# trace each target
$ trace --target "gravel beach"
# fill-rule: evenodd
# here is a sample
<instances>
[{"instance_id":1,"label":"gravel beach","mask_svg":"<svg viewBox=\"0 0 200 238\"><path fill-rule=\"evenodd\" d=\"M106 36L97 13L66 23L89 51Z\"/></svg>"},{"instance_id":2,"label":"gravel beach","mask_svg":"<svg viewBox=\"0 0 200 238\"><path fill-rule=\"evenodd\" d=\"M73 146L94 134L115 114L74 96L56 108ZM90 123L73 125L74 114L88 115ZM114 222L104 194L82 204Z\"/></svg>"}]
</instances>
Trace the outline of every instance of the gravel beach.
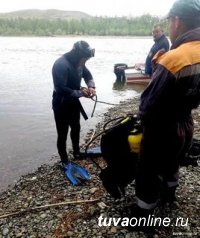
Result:
<instances>
[{"instance_id":1,"label":"gravel beach","mask_svg":"<svg viewBox=\"0 0 200 238\"><path fill-rule=\"evenodd\" d=\"M77 162L87 168L91 175L91 180L82 186L73 186L67 181L61 168L59 157L52 158L55 162L53 166L43 165L36 172L21 177L14 186L10 187L4 192L0 194L0 238L5 237L7 238L12 237L36 238L40 237L51 238L55 237L94 238L138 238L148 237L142 232L130 232L125 227L110 225L112 226L99 226L98 219L101 215L108 218L119 218L122 209L134 200L134 187L131 183L126 190L126 196L121 199L116 200L111 197L104 189L98 175L100 171L92 161L88 158ZM168 217L173 225L167 226L161 226L156 229L156 234L151 237L160 238L171 237L175 238L182 237L189 237L196 238L200 236L200 183L199 176L200 168L189 166L180 168L180 183L177 193L177 201L170 205L163 207L159 207L156 212L156 217ZM138 106L138 97L121 102L119 106L111 108L105 113L103 121L97 125L95 131L90 131L85 141L86 145L90 139L100 132L105 122L111 119L131 113L137 112ZM200 140L200 108L193 112L195 124L195 137ZM105 165L104 159L98 157L97 161L101 166ZM181 218L182 223L176 223L177 218Z\"/></svg>"}]
</instances>

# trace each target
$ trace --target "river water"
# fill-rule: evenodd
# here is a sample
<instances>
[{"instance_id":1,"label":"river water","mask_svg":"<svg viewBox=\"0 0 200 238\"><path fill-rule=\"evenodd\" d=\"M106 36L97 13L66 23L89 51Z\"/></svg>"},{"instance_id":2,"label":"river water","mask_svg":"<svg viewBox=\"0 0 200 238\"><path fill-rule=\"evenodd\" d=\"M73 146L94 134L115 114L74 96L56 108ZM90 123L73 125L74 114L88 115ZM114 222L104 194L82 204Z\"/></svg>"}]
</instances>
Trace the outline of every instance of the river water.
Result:
<instances>
[{"instance_id":1,"label":"river water","mask_svg":"<svg viewBox=\"0 0 200 238\"><path fill-rule=\"evenodd\" d=\"M96 49L96 56L88 61L87 65L92 73L96 83L98 99L102 101L113 103L118 103L122 100L132 97L139 93L134 88L120 91L113 90L113 84L115 80L115 76L113 72L113 67L115 63L125 63L129 65L133 65L137 62L144 62L146 56L153 42L151 38L87 37L0 37L0 190L4 190L9 185L14 183L20 176L33 171L42 164L47 163L52 163L54 155L57 155L56 144L56 132L53 115L51 107L51 100L53 87L51 73L51 69L54 62L60 55L70 50L74 42L78 40L86 40L90 45ZM82 142L89 129L94 129L97 122L101 120L103 114L110 106L103 104L98 104L94 116L85 122L82 119L82 127L81 134ZM89 116L92 111L94 103L89 99L81 99L82 103ZM71 145L69 142L69 149Z\"/></svg>"}]
</instances>

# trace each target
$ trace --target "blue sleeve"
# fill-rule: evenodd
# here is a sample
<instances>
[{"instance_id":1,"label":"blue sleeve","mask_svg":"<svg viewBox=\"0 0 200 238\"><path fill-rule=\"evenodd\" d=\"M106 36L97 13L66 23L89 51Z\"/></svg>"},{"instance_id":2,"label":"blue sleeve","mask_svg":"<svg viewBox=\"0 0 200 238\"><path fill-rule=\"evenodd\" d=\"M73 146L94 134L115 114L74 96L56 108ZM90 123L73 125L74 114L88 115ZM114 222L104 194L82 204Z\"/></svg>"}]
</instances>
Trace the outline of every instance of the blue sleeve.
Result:
<instances>
[{"instance_id":1,"label":"blue sleeve","mask_svg":"<svg viewBox=\"0 0 200 238\"><path fill-rule=\"evenodd\" d=\"M151 63L152 59L153 58L148 57L150 56L148 55L145 62L145 74L150 75L152 74L152 61Z\"/></svg>"},{"instance_id":2,"label":"blue sleeve","mask_svg":"<svg viewBox=\"0 0 200 238\"><path fill-rule=\"evenodd\" d=\"M168 39L166 38L164 42L164 49L167 51L169 51L170 46L169 43Z\"/></svg>"},{"instance_id":3,"label":"blue sleeve","mask_svg":"<svg viewBox=\"0 0 200 238\"><path fill-rule=\"evenodd\" d=\"M150 50L145 62L145 74L150 75L151 77L152 73L152 60L155 55L159 50L164 49L166 51L170 50L169 49L169 42L168 40L164 35L160 41L155 43Z\"/></svg>"}]
</instances>

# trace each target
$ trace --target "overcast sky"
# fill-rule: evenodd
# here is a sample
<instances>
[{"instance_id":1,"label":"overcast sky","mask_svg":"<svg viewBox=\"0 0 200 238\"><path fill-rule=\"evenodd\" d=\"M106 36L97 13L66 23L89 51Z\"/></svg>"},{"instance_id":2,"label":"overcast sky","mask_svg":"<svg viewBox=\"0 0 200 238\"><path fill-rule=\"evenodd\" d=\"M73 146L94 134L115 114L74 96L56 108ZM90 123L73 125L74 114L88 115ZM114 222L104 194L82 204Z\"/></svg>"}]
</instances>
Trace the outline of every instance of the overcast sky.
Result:
<instances>
[{"instance_id":1,"label":"overcast sky","mask_svg":"<svg viewBox=\"0 0 200 238\"><path fill-rule=\"evenodd\" d=\"M0 12L7 12L25 9L56 9L72 11L81 11L89 14L95 16L136 16L144 14L149 13L153 15L161 16L167 14L167 13L175 0L0 0Z\"/></svg>"}]
</instances>

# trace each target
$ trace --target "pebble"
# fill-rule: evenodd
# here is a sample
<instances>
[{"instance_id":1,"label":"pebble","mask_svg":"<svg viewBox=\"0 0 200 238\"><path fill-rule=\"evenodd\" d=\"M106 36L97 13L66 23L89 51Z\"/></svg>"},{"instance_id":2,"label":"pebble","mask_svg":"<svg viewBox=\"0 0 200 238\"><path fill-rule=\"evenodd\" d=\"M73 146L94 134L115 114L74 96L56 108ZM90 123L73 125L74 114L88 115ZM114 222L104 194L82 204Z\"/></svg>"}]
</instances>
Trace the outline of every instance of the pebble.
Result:
<instances>
[{"instance_id":1,"label":"pebble","mask_svg":"<svg viewBox=\"0 0 200 238\"><path fill-rule=\"evenodd\" d=\"M103 202L99 202L98 204L99 208L103 210L104 209L108 206Z\"/></svg>"},{"instance_id":2,"label":"pebble","mask_svg":"<svg viewBox=\"0 0 200 238\"><path fill-rule=\"evenodd\" d=\"M39 216L43 219L46 218L47 215L44 213Z\"/></svg>"},{"instance_id":3,"label":"pebble","mask_svg":"<svg viewBox=\"0 0 200 238\"><path fill-rule=\"evenodd\" d=\"M117 233L117 231L116 227L112 227L110 231L112 232L110 233Z\"/></svg>"},{"instance_id":4,"label":"pebble","mask_svg":"<svg viewBox=\"0 0 200 238\"><path fill-rule=\"evenodd\" d=\"M18 238L23 236L23 233L19 232L21 233L17 233L16 236Z\"/></svg>"},{"instance_id":5,"label":"pebble","mask_svg":"<svg viewBox=\"0 0 200 238\"><path fill-rule=\"evenodd\" d=\"M96 193L94 192L98 191L98 188L92 188L89 190L91 194Z\"/></svg>"},{"instance_id":6,"label":"pebble","mask_svg":"<svg viewBox=\"0 0 200 238\"><path fill-rule=\"evenodd\" d=\"M8 234L9 233L9 229L8 228L4 228L3 230L3 234L4 236Z\"/></svg>"},{"instance_id":7,"label":"pebble","mask_svg":"<svg viewBox=\"0 0 200 238\"><path fill-rule=\"evenodd\" d=\"M68 231L67 234L68 238L69 237L73 236L73 232L72 231Z\"/></svg>"},{"instance_id":8,"label":"pebble","mask_svg":"<svg viewBox=\"0 0 200 238\"><path fill-rule=\"evenodd\" d=\"M126 234L125 238L131 238L131 234L129 233L130 234Z\"/></svg>"}]
</instances>

